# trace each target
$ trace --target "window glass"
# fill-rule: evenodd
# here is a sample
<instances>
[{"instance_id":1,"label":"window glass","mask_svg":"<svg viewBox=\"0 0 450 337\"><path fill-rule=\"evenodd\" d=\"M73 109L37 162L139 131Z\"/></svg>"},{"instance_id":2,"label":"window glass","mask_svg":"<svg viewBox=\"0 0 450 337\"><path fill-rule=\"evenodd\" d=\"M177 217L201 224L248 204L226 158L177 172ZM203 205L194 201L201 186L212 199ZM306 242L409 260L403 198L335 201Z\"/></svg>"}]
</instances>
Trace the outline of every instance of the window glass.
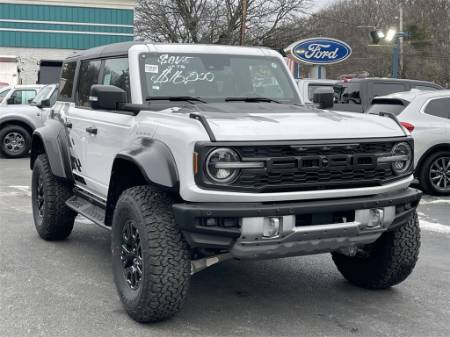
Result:
<instances>
[{"instance_id":1,"label":"window glass","mask_svg":"<svg viewBox=\"0 0 450 337\"><path fill-rule=\"evenodd\" d=\"M8 100L8 104L27 104L29 100L35 97L36 95L36 91L34 90L15 90L11 96Z\"/></svg>"},{"instance_id":2,"label":"window glass","mask_svg":"<svg viewBox=\"0 0 450 337\"><path fill-rule=\"evenodd\" d=\"M277 58L254 56L206 54L182 54L154 53L145 55L141 68L142 76L144 80L144 98L172 96L187 96L198 97L212 101L223 101L228 98L262 97L275 99L285 103L298 103L297 92L292 83L291 79L284 66Z\"/></svg>"},{"instance_id":3,"label":"window glass","mask_svg":"<svg viewBox=\"0 0 450 337\"><path fill-rule=\"evenodd\" d=\"M122 89L127 92L128 101L131 101L131 96L129 74L129 67L127 58L119 58L115 59L107 59L105 62L104 73L102 81L102 84L107 85L113 85Z\"/></svg>"},{"instance_id":4,"label":"window glass","mask_svg":"<svg viewBox=\"0 0 450 337\"><path fill-rule=\"evenodd\" d=\"M389 83L385 82L383 83L373 83L372 90L372 98L374 97L387 95L392 93L401 92L407 90L407 88L405 84L399 83Z\"/></svg>"},{"instance_id":5,"label":"window glass","mask_svg":"<svg viewBox=\"0 0 450 337\"><path fill-rule=\"evenodd\" d=\"M62 68L60 83L59 88L60 86L60 93L59 98L62 100L71 100L72 98L72 92L74 81L76 66L76 62L68 62L70 63L65 63Z\"/></svg>"},{"instance_id":6,"label":"window glass","mask_svg":"<svg viewBox=\"0 0 450 337\"><path fill-rule=\"evenodd\" d=\"M0 103L1 103L10 91L10 89L5 89L2 91L0 91Z\"/></svg>"},{"instance_id":7,"label":"window glass","mask_svg":"<svg viewBox=\"0 0 450 337\"><path fill-rule=\"evenodd\" d=\"M78 85L77 106L89 107L90 105L89 99L91 86L98 83L98 79L100 70L101 60L90 60L88 61L82 61L80 67Z\"/></svg>"},{"instance_id":8,"label":"window glass","mask_svg":"<svg viewBox=\"0 0 450 337\"><path fill-rule=\"evenodd\" d=\"M50 99L50 106L53 106L56 102L58 94L58 90L57 87L51 95L49 99Z\"/></svg>"},{"instance_id":9,"label":"window glass","mask_svg":"<svg viewBox=\"0 0 450 337\"><path fill-rule=\"evenodd\" d=\"M382 112L389 113L393 113L394 115L398 115L403 111L405 107L401 104L373 104L367 111L367 113L376 114L378 114Z\"/></svg>"},{"instance_id":10,"label":"window glass","mask_svg":"<svg viewBox=\"0 0 450 337\"><path fill-rule=\"evenodd\" d=\"M450 119L450 97L446 98L443 98L435 99L429 102L425 109L425 113L431 115L438 117L449 119Z\"/></svg>"},{"instance_id":11,"label":"window glass","mask_svg":"<svg viewBox=\"0 0 450 337\"><path fill-rule=\"evenodd\" d=\"M42 100L46 99L51 92L52 91L52 87L51 86L47 86L43 88L42 88L34 98L33 101L34 104L39 104Z\"/></svg>"},{"instance_id":12,"label":"window glass","mask_svg":"<svg viewBox=\"0 0 450 337\"><path fill-rule=\"evenodd\" d=\"M347 104L361 104L360 89L360 85L358 82L354 82L344 86L340 85L334 86L335 95L336 103Z\"/></svg>"}]
</instances>

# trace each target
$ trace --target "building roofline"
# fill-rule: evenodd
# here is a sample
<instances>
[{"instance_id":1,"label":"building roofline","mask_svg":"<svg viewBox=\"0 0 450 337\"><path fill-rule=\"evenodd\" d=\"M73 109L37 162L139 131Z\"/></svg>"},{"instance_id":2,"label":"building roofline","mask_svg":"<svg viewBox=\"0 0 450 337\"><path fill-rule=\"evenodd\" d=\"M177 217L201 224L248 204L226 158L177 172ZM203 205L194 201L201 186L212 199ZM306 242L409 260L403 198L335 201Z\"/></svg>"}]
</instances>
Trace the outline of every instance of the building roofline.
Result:
<instances>
[{"instance_id":1,"label":"building roofline","mask_svg":"<svg viewBox=\"0 0 450 337\"><path fill-rule=\"evenodd\" d=\"M183 46L187 46L196 48L202 48L210 46L217 47L228 47L238 49L245 49L262 50L260 51L266 50L270 53L274 52L274 50L265 47L255 46L254 47L250 46L221 45L217 44L201 44L179 43L155 43L147 41L139 40L133 40L135 41L130 41L111 44L97 47L85 50L81 50L72 55L67 58L68 61L90 59L118 56L123 55L127 55L130 48L136 45L142 45L158 47L159 46L168 46L172 45Z\"/></svg>"},{"instance_id":2,"label":"building roofline","mask_svg":"<svg viewBox=\"0 0 450 337\"><path fill-rule=\"evenodd\" d=\"M136 0L97 0L94 2L91 0L77 0L73 1L63 0L38 0L34 1L26 0L1 0L0 3L20 4L37 5L67 6L74 7L81 7L117 9L124 9L133 10L136 4Z\"/></svg>"}]
</instances>

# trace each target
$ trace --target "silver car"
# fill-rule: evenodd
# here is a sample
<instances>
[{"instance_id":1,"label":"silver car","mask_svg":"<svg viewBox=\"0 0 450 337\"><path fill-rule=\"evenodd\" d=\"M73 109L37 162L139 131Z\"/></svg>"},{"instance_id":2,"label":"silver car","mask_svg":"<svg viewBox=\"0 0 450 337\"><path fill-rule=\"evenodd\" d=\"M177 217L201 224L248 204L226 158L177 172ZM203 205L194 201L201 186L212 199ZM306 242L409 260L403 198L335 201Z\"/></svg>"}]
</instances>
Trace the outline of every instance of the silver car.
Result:
<instances>
[{"instance_id":1,"label":"silver car","mask_svg":"<svg viewBox=\"0 0 450 337\"><path fill-rule=\"evenodd\" d=\"M431 92L416 90L412 90L407 92L402 92L376 98L372 100L372 104L367 113L374 113L387 112L392 113L397 116L402 125L410 131L415 141L415 174L425 192L435 195L450 195L450 90L435 91Z\"/></svg>"},{"instance_id":2,"label":"silver car","mask_svg":"<svg viewBox=\"0 0 450 337\"><path fill-rule=\"evenodd\" d=\"M37 95L33 97L30 103L24 104L16 104L0 105L0 150L4 156L15 158L28 154L31 143L31 135L36 128L42 126L56 100L58 91L56 83L44 87L38 91ZM11 101L12 97L9 91L7 96L4 97L5 101ZM11 91L15 89L8 87Z\"/></svg>"}]
</instances>

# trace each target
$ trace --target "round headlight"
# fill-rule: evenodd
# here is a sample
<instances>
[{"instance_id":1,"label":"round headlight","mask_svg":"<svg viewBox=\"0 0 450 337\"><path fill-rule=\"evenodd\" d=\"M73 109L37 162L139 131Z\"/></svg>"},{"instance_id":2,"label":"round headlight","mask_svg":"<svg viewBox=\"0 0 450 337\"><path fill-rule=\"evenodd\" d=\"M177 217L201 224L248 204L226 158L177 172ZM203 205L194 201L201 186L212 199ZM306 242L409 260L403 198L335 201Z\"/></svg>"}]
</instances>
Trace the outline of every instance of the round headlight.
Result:
<instances>
[{"instance_id":1,"label":"round headlight","mask_svg":"<svg viewBox=\"0 0 450 337\"><path fill-rule=\"evenodd\" d=\"M227 168L225 163L235 162L239 162L240 158L236 152L230 149L226 148L219 148L212 151L208 156L206 162L206 171L208 178L216 182L221 183L228 183L235 179L239 172L239 169L235 168Z\"/></svg>"},{"instance_id":2,"label":"round headlight","mask_svg":"<svg viewBox=\"0 0 450 337\"><path fill-rule=\"evenodd\" d=\"M392 168L394 173L398 175L406 173L410 168L412 161L412 150L410 145L406 142L402 142L394 145L392 149L392 156L397 157L398 155L399 160L392 162Z\"/></svg>"}]
</instances>

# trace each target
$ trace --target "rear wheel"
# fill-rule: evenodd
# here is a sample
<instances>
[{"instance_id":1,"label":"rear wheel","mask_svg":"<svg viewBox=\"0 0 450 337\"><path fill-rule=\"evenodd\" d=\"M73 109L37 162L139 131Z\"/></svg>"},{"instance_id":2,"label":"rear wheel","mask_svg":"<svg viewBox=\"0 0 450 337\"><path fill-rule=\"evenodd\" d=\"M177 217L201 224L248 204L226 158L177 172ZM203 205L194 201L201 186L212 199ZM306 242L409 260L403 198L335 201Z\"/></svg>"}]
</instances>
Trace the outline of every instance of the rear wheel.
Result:
<instances>
[{"instance_id":1,"label":"rear wheel","mask_svg":"<svg viewBox=\"0 0 450 337\"><path fill-rule=\"evenodd\" d=\"M336 252L332 253L333 260L341 274L351 283L360 287L370 289L384 289L395 285L405 280L413 270L418 259L420 244L420 230L417 215L414 215L408 223L391 231L383 233L379 239L373 243L364 247L358 252L356 256L347 256Z\"/></svg>"},{"instance_id":2,"label":"rear wheel","mask_svg":"<svg viewBox=\"0 0 450 337\"><path fill-rule=\"evenodd\" d=\"M33 169L32 178L32 204L33 216L36 229L41 238L45 240L62 240L68 237L72 231L76 214L64 204L72 195L72 189L71 185L59 179L52 174L49 162L45 154L41 154L36 158Z\"/></svg>"},{"instance_id":3,"label":"rear wheel","mask_svg":"<svg viewBox=\"0 0 450 337\"><path fill-rule=\"evenodd\" d=\"M15 158L21 157L29 153L31 141L31 136L29 132L24 128L20 126L16 125L8 125L0 131L0 147L3 154L8 157Z\"/></svg>"},{"instance_id":4,"label":"rear wheel","mask_svg":"<svg viewBox=\"0 0 450 337\"><path fill-rule=\"evenodd\" d=\"M150 186L137 186L129 189L122 193L117 203L113 216L112 245L113 273L116 286L122 302L128 314L135 320L139 322L154 322L163 320L172 316L180 310L184 302L188 289L190 277L190 261L188 247L175 223L171 209L172 201L169 196Z\"/></svg>"},{"instance_id":5,"label":"rear wheel","mask_svg":"<svg viewBox=\"0 0 450 337\"><path fill-rule=\"evenodd\" d=\"M432 195L450 195L450 152L446 151L441 151L432 154L425 159L421 168L419 175L420 183L425 192Z\"/></svg>"}]
</instances>

